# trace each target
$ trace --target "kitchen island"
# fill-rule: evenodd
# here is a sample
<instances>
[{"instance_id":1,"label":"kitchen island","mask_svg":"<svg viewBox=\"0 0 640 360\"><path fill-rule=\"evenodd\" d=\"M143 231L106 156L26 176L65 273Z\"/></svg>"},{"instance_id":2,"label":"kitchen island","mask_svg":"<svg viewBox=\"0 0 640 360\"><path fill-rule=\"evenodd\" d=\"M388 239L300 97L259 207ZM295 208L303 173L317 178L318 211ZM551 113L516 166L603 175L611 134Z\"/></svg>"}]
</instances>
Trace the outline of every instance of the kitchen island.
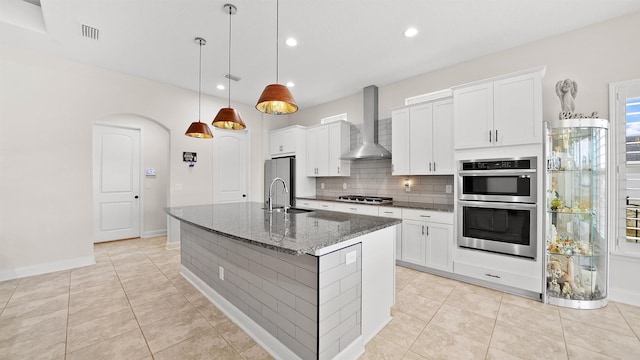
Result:
<instances>
[{"instance_id":1,"label":"kitchen island","mask_svg":"<svg viewBox=\"0 0 640 360\"><path fill-rule=\"evenodd\" d=\"M180 221L182 274L237 324L276 358L307 359L357 358L364 350L364 346L390 319L390 309L394 302L395 262L395 228L401 220L317 210L313 211L288 213L264 210L262 203L233 203L167 208L167 213Z\"/></svg>"}]
</instances>

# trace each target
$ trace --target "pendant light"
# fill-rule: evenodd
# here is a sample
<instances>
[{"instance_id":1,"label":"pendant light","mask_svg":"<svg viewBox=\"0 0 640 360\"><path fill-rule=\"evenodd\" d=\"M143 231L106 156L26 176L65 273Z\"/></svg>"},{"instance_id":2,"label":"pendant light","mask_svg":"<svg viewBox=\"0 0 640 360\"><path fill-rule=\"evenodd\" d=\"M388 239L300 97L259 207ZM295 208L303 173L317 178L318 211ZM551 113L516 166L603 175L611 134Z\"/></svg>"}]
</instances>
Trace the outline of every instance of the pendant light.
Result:
<instances>
[{"instance_id":1,"label":"pendant light","mask_svg":"<svg viewBox=\"0 0 640 360\"><path fill-rule=\"evenodd\" d=\"M200 50L199 67L199 76L198 99L198 121L191 124L188 129L185 133L186 136L197 138L204 138L208 139L213 137L208 125L205 123L200 122L201 104L201 70L202 46L206 44L206 40L196 36L195 40L199 45Z\"/></svg>"},{"instance_id":2,"label":"pendant light","mask_svg":"<svg viewBox=\"0 0 640 360\"><path fill-rule=\"evenodd\" d=\"M279 41L279 1L277 0L276 3L276 83L274 84L267 85L263 91L256 105L256 109L264 113L276 115L280 115L294 113L299 109L291 93L287 87L278 83L278 73L279 53L278 49Z\"/></svg>"},{"instance_id":3,"label":"pendant light","mask_svg":"<svg viewBox=\"0 0 640 360\"><path fill-rule=\"evenodd\" d=\"M224 4L224 10L229 13L229 47L228 72L227 76L228 80L228 108L221 108L213 120L212 125L219 128L230 130L241 130L246 128L246 126L237 110L230 107L231 91L231 16L237 13L237 9L235 5L231 4Z\"/></svg>"}]
</instances>

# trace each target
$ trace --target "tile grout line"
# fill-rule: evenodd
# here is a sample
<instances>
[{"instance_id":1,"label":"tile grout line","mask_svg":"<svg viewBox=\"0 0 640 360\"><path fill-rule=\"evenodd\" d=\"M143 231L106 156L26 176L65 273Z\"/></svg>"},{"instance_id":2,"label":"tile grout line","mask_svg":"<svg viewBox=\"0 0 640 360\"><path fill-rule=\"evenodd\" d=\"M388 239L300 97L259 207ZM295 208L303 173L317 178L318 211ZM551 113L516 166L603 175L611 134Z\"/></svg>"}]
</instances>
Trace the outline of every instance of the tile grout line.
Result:
<instances>
[{"instance_id":1,"label":"tile grout line","mask_svg":"<svg viewBox=\"0 0 640 360\"><path fill-rule=\"evenodd\" d=\"M70 312L71 294L71 274L72 270L70 270L69 273L69 281L67 297L68 304L67 305L66 327L65 335L64 352L64 359L66 360L67 356L68 343L69 327Z\"/></svg>"},{"instance_id":2,"label":"tile grout line","mask_svg":"<svg viewBox=\"0 0 640 360\"><path fill-rule=\"evenodd\" d=\"M498 307L498 311L494 320L492 329L491 334L489 338L489 342L487 348L485 352L485 359L489 359L489 352L491 348L491 345L497 324L497 321L500 314L500 310L501 310L504 299L504 298L503 294L501 294L500 301L500 303Z\"/></svg>"}]
</instances>

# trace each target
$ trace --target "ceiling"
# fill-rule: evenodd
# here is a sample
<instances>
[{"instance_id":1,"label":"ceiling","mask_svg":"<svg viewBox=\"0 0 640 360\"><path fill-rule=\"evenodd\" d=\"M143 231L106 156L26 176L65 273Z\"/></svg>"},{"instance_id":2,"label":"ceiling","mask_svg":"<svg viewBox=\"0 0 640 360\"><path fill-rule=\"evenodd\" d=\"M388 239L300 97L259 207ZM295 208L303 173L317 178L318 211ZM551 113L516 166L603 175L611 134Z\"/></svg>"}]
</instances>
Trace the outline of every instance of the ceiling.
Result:
<instances>
[{"instance_id":1,"label":"ceiling","mask_svg":"<svg viewBox=\"0 0 640 360\"><path fill-rule=\"evenodd\" d=\"M360 92L367 84L382 86L420 74L572 30L640 10L639 0L279 0L279 83L295 82L292 92L301 110ZM227 83L228 58L229 16L223 9L225 3L233 3L239 10L232 18L232 74L242 79L231 84L231 101L254 105L265 85L276 82L276 0L27 0L0 0L0 42L113 70L197 91L199 50L194 38L200 36L208 41L202 49L202 92L226 99L228 90L218 90L215 85ZM82 24L99 29L99 40L88 39L81 35ZM403 31L412 25L420 32L413 38L404 38ZM299 41L296 47L288 47L283 40L291 35Z\"/></svg>"}]
</instances>

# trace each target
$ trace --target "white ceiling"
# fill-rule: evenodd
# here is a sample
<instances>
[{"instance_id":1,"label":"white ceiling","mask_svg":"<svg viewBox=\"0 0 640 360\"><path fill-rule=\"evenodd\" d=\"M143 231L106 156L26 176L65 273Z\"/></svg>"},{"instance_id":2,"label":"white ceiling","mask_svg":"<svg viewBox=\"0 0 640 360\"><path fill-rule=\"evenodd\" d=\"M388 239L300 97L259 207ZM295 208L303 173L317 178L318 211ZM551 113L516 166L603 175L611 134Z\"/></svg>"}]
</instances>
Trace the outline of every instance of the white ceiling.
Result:
<instances>
[{"instance_id":1,"label":"white ceiling","mask_svg":"<svg viewBox=\"0 0 640 360\"><path fill-rule=\"evenodd\" d=\"M293 94L301 109L358 93L365 86L373 84L381 86L423 73L575 29L640 10L639 0L279 0L279 82L295 81ZM204 93L227 98L227 90L216 90L216 84L227 83L229 15L222 8L229 1L239 9L232 19L232 73L243 80L232 83L231 101L254 105L264 86L276 81L276 0L40 0L41 8L21 0L0 0L0 41L34 50L197 91L198 85L198 45L193 39L199 35L208 41L203 48L202 89ZM99 41L81 37L81 23L100 29ZM402 33L409 26L416 27L420 33L414 38L404 38ZM289 35L298 39L298 46L292 49L283 43Z\"/></svg>"}]
</instances>

